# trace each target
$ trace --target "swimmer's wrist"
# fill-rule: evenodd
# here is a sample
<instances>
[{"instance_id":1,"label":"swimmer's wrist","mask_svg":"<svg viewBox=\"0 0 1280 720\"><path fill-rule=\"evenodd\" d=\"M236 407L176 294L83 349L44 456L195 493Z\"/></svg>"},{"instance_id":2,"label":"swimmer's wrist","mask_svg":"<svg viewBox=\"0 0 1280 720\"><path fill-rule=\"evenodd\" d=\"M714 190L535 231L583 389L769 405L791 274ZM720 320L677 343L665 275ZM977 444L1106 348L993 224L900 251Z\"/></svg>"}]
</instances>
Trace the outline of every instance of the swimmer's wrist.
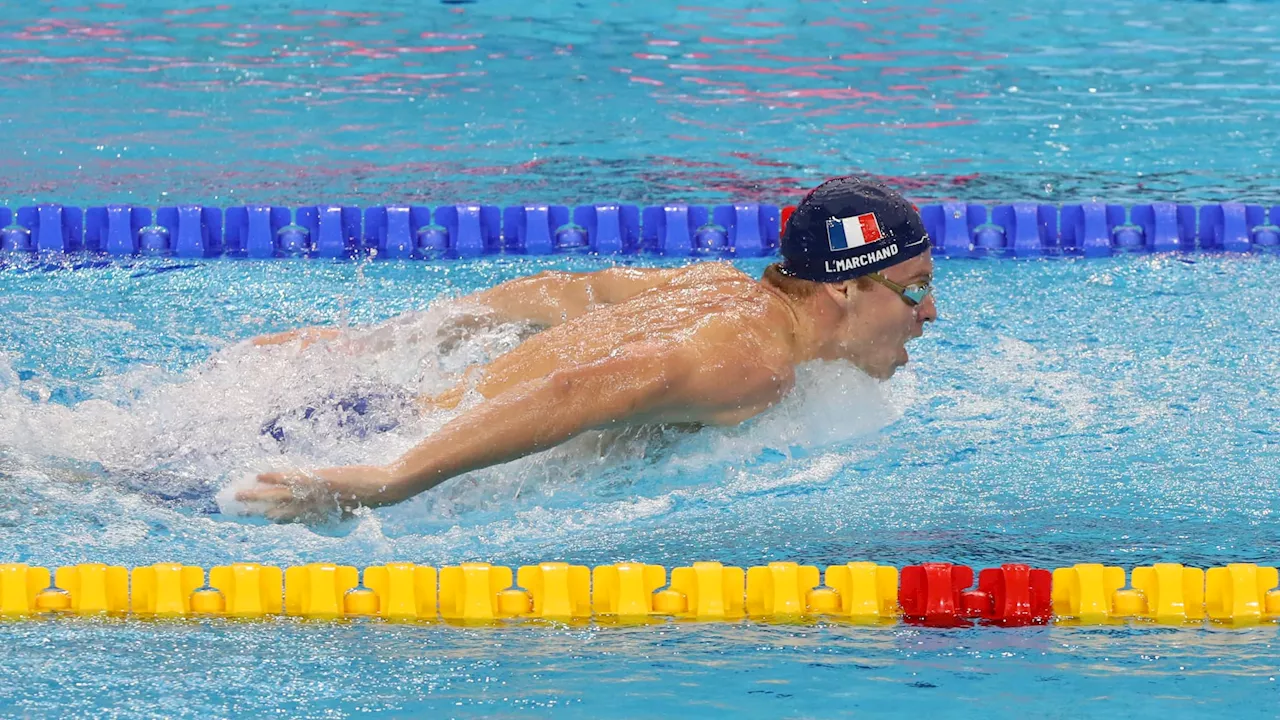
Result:
<instances>
[{"instance_id":1,"label":"swimmer's wrist","mask_svg":"<svg viewBox=\"0 0 1280 720\"><path fill-rule=\"evenodd\" d=\"M430 488L435 483L425 483L423 478L429 474L423 472L422 468L412 468L401 462L394 462L380 468L384 476L384 483L381 494L387 503L397 503L408 499Z\"/></svg>"}]
</instances>

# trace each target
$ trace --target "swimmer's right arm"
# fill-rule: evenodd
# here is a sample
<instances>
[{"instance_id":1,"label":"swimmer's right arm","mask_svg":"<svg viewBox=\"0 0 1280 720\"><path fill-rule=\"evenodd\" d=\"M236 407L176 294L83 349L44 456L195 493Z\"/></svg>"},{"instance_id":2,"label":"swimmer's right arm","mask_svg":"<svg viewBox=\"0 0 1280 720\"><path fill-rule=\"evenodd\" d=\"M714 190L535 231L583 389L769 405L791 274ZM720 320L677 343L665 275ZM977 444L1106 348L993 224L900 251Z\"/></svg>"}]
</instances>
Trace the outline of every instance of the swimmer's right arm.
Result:
<instances>
[{"instance_id":1,"label":"swimmer's right arm","mask_svg":"<svg viewBox=\"0 0 1280 720\"><path fill-rule=\"evenodd\" d=\"M489 289L461 298L460 303L470 303L484 307L505 322L528 322L544 326L554 326L582 315L597 306L619 303L645 291L669 282L680 270L669 269L616 267L588 273L549 271L509 281Z\"/></svg>"},{"instance_id":2,"label":"swimmer's right arm","mask_svg":"<svg viewBox=\"0 0 1280 720\"><path fill-rule=\"evenodd\" d=\"M508 281L494 287L461 298L457 304L482 308L486 317L502 322L526 322L548 327L557 325L582 315L597 306L623 302L643 292L669 282L680 270L673 269L616 267L588 273L549 271ZM255 337L251 342L257 346L285 344L301 338L303 348L316 342L332 340L341 336L339 329L313 327ZM483 316L478 316L460 323L464 326L482 320ZM454 318L455 323L464 318Z\"/></svg>"}]
</instances>

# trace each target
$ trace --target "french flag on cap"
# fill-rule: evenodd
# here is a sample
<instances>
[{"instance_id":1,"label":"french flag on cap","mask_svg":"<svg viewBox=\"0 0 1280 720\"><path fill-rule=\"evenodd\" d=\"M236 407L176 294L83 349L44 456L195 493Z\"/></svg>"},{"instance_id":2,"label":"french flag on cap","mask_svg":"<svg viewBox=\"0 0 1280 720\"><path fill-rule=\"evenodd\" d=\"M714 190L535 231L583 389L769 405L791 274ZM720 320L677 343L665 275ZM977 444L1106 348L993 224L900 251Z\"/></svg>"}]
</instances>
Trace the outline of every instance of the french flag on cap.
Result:
<instances>
[{"instance_id":1,"label":"french flag on cap","mask_svg":"<svg viewBox=\"0 0 1280 720\"><path fill-rule=\"evenodd\" d=\"M854 217L842 218L831 218L826 221L830 247L832 251L842 251L873 243L882 239L883 235L874 213L865 213Z\"/></svg>"}]
</instances>

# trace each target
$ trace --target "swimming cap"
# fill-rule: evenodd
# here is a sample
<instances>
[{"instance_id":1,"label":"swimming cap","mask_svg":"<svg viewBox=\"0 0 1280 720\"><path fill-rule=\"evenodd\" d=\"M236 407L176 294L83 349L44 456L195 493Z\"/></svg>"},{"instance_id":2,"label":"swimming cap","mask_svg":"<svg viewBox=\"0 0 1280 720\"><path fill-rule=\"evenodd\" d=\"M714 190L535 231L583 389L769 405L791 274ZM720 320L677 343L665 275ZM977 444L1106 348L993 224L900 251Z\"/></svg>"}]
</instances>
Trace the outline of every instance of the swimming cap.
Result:
<instances>
[{"instance_id":1,"label":"swimming cap","mask_svg":"<svg viewBox=\"0 0 1280 720\"><path fill-rule=\"evenodd\" d=\"M788 220L781 241L782 262L780 269L784 275L819 282L840 282L878 271L917 256L930 248L930 241L919 212L899 193L875 181L846 176L826 181L806 195Z\"/></svg>"}]
</instances>

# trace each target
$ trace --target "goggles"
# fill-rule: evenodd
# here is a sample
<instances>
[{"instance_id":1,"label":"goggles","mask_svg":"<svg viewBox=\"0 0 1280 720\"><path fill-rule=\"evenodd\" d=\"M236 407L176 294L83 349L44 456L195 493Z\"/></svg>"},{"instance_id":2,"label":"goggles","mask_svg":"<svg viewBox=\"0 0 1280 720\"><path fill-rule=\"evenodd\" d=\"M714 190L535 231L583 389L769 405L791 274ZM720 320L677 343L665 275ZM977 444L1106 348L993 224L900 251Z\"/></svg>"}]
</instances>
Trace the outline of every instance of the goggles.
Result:
<instances>
[{"instance_id":1,"label":"goggles","mask_svg":"<svg viewBox=\"0 0 1280 720\"><path fill-rule=\"evenodd\" d=\"M866 274L867 277L896 293L907 305L913 307L917 306L933 293L931 283L920 283L906 286L900 285L886 278L878 272Z\"/></svg>"}]
</instances>

